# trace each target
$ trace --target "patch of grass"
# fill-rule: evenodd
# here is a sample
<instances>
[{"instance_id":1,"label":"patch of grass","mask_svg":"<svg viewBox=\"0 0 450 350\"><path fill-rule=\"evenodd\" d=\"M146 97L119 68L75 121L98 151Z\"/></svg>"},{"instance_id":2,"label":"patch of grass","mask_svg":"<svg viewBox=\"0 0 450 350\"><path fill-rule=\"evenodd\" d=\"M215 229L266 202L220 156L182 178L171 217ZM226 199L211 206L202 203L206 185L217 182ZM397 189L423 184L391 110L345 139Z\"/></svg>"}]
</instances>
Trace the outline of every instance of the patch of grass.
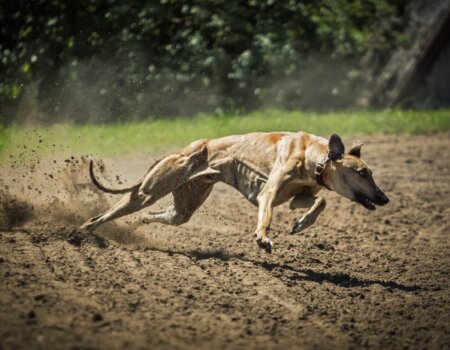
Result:
<instances>
[{"instance_id":1,"label":"patch of grass","mask_svg":"<svg viewBox=\"0 0 450 350\"><path fill-rule=\"evenodd\" d=\"M214 138L226 135L260 131L297 131L301 130L328 137L333 132L344 136L380 133L408 134L427 133L450 130L450 110L426 111L409 111L395 110L373 111L355 111L319 114L306 112L293 112L274 110L267 110L252 113L244 116L230 115L215 116L211 115L202 115L192 118L163 119L114 124L94 125L60 125L36 127L14 126L0 129L0 156L25 154L31 150L38 154L57 152L71 153L76 155L85 154L105 155L124 154L135 152L146 153L156 153L167 149L185 145L194 140L202 138Z\"/></svg>"}]
</instances>

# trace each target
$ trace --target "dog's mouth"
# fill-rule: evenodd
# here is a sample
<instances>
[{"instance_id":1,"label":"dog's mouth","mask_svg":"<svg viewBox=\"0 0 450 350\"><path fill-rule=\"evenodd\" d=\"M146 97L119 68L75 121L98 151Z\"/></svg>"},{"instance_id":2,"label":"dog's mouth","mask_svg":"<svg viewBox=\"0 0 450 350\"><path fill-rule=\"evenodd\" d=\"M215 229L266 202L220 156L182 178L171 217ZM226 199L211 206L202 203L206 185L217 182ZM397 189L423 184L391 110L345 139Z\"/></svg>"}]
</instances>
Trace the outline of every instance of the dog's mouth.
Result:
<instances>
[{"instance_id":1,"label":"dog's mouth","mask_svg":"<svg viewBox=\"0 0 450 350\"><path fill-rule=\"evenodd\" d=\"M367 209L372 211L376 209L376 207L374 203L366 196L360 193L359 193L355 195L355 201L363 206Z\"/></svg>"}]
</instances>

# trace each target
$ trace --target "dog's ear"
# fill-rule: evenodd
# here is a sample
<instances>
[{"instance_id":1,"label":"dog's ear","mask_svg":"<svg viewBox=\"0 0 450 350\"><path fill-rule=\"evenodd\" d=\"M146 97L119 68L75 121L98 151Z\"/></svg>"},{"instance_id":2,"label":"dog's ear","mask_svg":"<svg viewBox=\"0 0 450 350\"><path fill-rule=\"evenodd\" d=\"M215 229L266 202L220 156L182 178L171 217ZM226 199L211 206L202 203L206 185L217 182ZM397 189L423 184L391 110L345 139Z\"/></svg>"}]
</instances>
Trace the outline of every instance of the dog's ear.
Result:
<instances>
[{"instance_id":1,"label":"dog's ear","mask_svg":"<svg viewBox=\"0 0 450 350\"><path fill-rule=\"evenodd\" d=\"M345 151L345 147L341 139L337 134L333 134L330 138L328 146L329 150L329 154L328 155L331 160L336 160L341 158Z\"/></svg>"},{"instance_id":2,"label":"dog's ear","mask_svg":"<svg viewBox=\"0 0 450 350\"><path fill-rule=\"evenodd\" d=\"M355 156L359 158L361 157L361 146L364 144L360 141L354 141L352 146L350 150L349 151L349 155L351 155Z\"/></svg>"}]
</instances>

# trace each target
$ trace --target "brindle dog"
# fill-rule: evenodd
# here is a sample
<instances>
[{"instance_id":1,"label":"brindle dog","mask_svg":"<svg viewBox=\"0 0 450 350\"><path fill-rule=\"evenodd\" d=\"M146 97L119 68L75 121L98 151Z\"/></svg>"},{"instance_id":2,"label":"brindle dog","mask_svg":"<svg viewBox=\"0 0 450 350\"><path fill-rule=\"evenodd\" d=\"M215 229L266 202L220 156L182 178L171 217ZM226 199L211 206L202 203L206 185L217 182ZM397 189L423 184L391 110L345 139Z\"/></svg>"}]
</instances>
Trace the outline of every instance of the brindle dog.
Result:
<instances>
[{"instance_id":1,"label":"brindle dog","mask_svg":"<svg viewBox=\"0 0 450 350\"><path fill-rule=\"evenodd\" d=\"M291 232L299 232L313 224L326 205L325 200L316 194L324 187L362 205L369 210L374 210L376 205L385 205L390 201L374 182L371 171L367 165L360 157L361 143L354 144L347 155L340 137L334 134L329 140L303 132L272 132L230 136L217 139L195 141L178 153L167 156L154 163L140 181L128 188L120 189L109 189L100 184L94 174L92 160L89 167L91 179L96 186L103 191L114 194L127 193L116 205L101 215L91 218L81 227L91 231L106 222L140 210L151 205L169 193L173 193L173 204L164 211L143 214L143 221L147 223L157 222L172 225L178 225L186 223L207 198L216 182L221 181L233 187L243 194L248 200L259 208L256 236L256 241L260 247L270 253L273 245L268 236L272 216L273 208L289 200L291 209L310 208L294 225Z\"/></svg>"}]
</instances>

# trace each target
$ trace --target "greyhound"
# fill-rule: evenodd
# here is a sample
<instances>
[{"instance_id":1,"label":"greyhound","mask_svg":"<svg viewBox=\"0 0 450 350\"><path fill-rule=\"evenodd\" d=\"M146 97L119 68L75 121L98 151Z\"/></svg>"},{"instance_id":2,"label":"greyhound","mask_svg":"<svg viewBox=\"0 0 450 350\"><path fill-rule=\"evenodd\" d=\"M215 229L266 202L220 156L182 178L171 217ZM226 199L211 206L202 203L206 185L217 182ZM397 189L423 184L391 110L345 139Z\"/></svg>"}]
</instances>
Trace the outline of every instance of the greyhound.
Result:
<instances>
[{"instance_id":1,"label":"greyhound","mask_svg":"<svg viewBox=\"0 0 450 350\"><path fill-rule=\"evenodd\" d=\"M268 235L274 207L290 200L290 209L309 208L305 215L294 223L291 233L296 233L304 230L313 224L326 205L324 198L316 195L322 188L326 188L362 205L369 210L374 210L376 205L385 205L390 201L374 182L371 170L361 158L361 143L354 143L347 155L341 138L334 133L329 140L321 137L303 132L271 132L229 136L217 139L204 139L193 142L178 153L167 156L155 162L137 183L127 188L119 189L106 188L95 178L92 159L89 165L89 172L92 182L102 191L114 194L126 194L116 205L102 214L89 220L80 227L91 232L103 223L137 211L149 206L170 193L173 195L173 203L165 211L144 213L142 217L144 223L157 222L170 225L179 225L186 223L207 198L216 182L222 181L238 190L246 199L259 208L256 232L256 243L270 254L273 244Z\"/></svg>"}]
</instances>

